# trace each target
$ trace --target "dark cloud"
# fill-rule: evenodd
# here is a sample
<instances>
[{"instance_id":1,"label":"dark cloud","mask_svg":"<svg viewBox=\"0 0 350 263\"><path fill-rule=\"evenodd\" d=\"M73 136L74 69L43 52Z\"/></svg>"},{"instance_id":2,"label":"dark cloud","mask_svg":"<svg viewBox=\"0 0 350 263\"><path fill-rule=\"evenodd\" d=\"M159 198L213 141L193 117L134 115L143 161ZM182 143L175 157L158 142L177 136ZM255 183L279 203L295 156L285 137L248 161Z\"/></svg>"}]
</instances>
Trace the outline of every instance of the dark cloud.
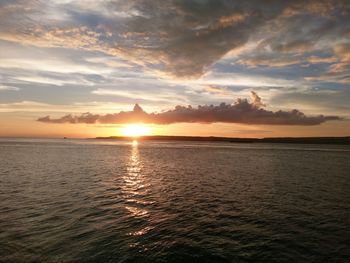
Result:
<instances>
[{"instance_id":1,"label":"dark cloud","mask_svg":"<svg viewBox=\"0 0 350 263\"><path fill-rule=\"evenodd\" d=\"M209 105L199 106L196 108L189 106L185 107L177 105L174 109L159 113L146 113L137 103L132 111L101 115L97 114L86 113L77 116L70 114L57 119L54 119L49 116L39 118L38 121L48 123L83 123L92 124L96 123L107 124L112 124L133 123L138 122L156 124L189 123L213 123L217 122L230 123L253 124L276 125L318 125L327 121L336 120L340 120L339 116L326 116L322 115L314 116L307 116L300 111L295 109L290 111L270 111L263 108L265 106L262 102L260 97L254 92L252 92L252 100L251 102L246 99L239 99L232 104L221 103L219 106Z\"/></svg>"},{"instance_id":2,"label":"dark cloud","mask_svg":"<svg viewBox=\"0 0 350 263\"><path fill-rule=\"evenodd\" d=\"M265 13L259 4L253 9L248 6L232 1L192 1L140 1L118 1L118 10L120 10L120 4L124 3L126 11L134 10L138 15L126 20L123 34L125 38L120 40L117 44L118 51L130 55L134 58L140 56L149 63L158 64L166 73L181 77L198 77L212 64L228 52L245 44L248 40L249 36L264 19L270 19L278 14L281 8L278 4ZM109 29L114 32L113 28Z\"/></svg>"}]
</instances>

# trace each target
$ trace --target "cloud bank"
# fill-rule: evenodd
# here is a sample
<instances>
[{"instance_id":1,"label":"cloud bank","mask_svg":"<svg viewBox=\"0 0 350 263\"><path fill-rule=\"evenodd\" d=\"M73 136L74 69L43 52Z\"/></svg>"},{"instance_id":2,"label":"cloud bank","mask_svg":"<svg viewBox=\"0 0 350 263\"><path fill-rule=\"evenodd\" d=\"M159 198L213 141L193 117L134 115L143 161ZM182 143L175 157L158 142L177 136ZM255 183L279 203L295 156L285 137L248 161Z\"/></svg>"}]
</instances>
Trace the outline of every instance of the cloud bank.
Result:
<instances>
[{"instance_id":1,"label":"cloud bank","mask_svg":"<svg viewBox=\"0 0 350 263\"><path fill-rule=\"evenodd\" d=\"M47 116L37 119L37 121L47 123L68 123L75 124L79 123L94 124L96 123L105 124L143 123L164 125L178 123L215 123L219 122L226 123L254 124L265 125L302 125L306 126L322 124L327 121L342 119L337 116L326 116L322 115L314 116L307 116L302 112L296 109L289 111L271 111L264 109L265 106L256 92L252 91L251 96L251 102L247 99L238 99L232 104L221 103L219 106L209 105L199 106L195 108L191 106L177 106L173 109L158 113L146 113L137 103L132 111L122 111L118 113L101 115L87 112L80 115L75 115L69 114L57 119Z\"/></svg>"},{"instance_id":2,"label":"cloud bank","mask_svg":"<svg viewBox=\"0 0 350 263\"><path fill-rule=\"evenodd\" d=\"M149 69L156 70L175 77L197 77L206 72L211 65L230 52L239 55L238 64L253 66L265 65L271 67L281 67L305 63L335 63L327 71L331 80L339 79L344 82L348 80L343 73L350 71L338 69L345 63L339 53L343 52L342 47L349 45L349 33L350 25L346 22L350 14L350 2L346 0L256 0L243 1L221 0L121 0L98 1L82 0L70 1L12 0L0 1L1 12L0 39L44 47L60 47L98 51L124 58L131 62L142 65ZM251 51L248 43L255 43Z\"/></svg>"}]
</instances>

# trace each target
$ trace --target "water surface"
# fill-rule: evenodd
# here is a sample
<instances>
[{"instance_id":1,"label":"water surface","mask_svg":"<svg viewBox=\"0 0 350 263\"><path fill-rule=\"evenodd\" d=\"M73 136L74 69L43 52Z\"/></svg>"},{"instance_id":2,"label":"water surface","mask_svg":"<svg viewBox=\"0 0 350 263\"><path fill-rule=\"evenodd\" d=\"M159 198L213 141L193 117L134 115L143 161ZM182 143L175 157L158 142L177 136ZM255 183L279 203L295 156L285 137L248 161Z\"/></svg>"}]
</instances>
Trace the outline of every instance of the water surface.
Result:
<instances>
[{"instance_id":1,"label":"water surface","mask_svg":"<svg viewBox=\"0 0 350 263\"><path fill-rule=\"evenodd\" d=\"M350 262L350 146L271 144L245 144L190 142L143 142L139 143L95 140L0 139L0 262Z\"/></svg>"}]
</instances>

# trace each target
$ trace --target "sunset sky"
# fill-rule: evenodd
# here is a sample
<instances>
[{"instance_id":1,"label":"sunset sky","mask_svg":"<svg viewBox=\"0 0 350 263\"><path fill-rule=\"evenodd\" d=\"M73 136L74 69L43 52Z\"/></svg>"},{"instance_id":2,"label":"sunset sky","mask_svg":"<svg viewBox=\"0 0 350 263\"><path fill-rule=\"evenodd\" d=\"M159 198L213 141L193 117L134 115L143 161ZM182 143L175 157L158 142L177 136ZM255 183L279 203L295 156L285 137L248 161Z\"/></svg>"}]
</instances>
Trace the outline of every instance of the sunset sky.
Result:
<instances>
[{"instance_id":1,"label":"sunset sky","mask_svg":"<svg viewBox=\"0 0 350 263\"><path fill-rule=\"evenodd\" d=\"M0 136L24 137L89 137L122 135L126 125L143 122L150 134L246 137L303 136L350 136L350 0L305 0L301 1L265 0L236 1L230 0L57 0L0 0Z\"/></svg>"}]
</instances>

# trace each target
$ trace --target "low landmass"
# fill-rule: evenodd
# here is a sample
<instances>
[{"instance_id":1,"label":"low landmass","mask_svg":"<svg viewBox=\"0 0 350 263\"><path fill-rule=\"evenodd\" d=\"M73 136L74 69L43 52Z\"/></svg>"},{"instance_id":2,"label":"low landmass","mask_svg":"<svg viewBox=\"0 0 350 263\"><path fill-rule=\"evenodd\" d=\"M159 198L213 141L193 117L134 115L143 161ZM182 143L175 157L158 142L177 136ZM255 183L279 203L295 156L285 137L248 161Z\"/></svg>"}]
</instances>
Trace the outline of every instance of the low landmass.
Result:
<instances>
[{"instance_id":1,"label":"low landmass","mask_svg":"<svg viewBox=\"0 0 350 263\"><path fill-rule=\"evenodd\" d=\"M329 144L350 145L350 136L344 137L282 137L260 138L241 138L221 137L217 137L211 136L207 137L193 136L182 136L152 135L150 136L145 136L137 137L137 140L146 141L194 141L217 142L245 143L282 143L305 144ZM111 136L107 137L97 137L94 139L124 140L131 140L136 139L135 137L115 136Z\"/></svg>"}]
</instances>

